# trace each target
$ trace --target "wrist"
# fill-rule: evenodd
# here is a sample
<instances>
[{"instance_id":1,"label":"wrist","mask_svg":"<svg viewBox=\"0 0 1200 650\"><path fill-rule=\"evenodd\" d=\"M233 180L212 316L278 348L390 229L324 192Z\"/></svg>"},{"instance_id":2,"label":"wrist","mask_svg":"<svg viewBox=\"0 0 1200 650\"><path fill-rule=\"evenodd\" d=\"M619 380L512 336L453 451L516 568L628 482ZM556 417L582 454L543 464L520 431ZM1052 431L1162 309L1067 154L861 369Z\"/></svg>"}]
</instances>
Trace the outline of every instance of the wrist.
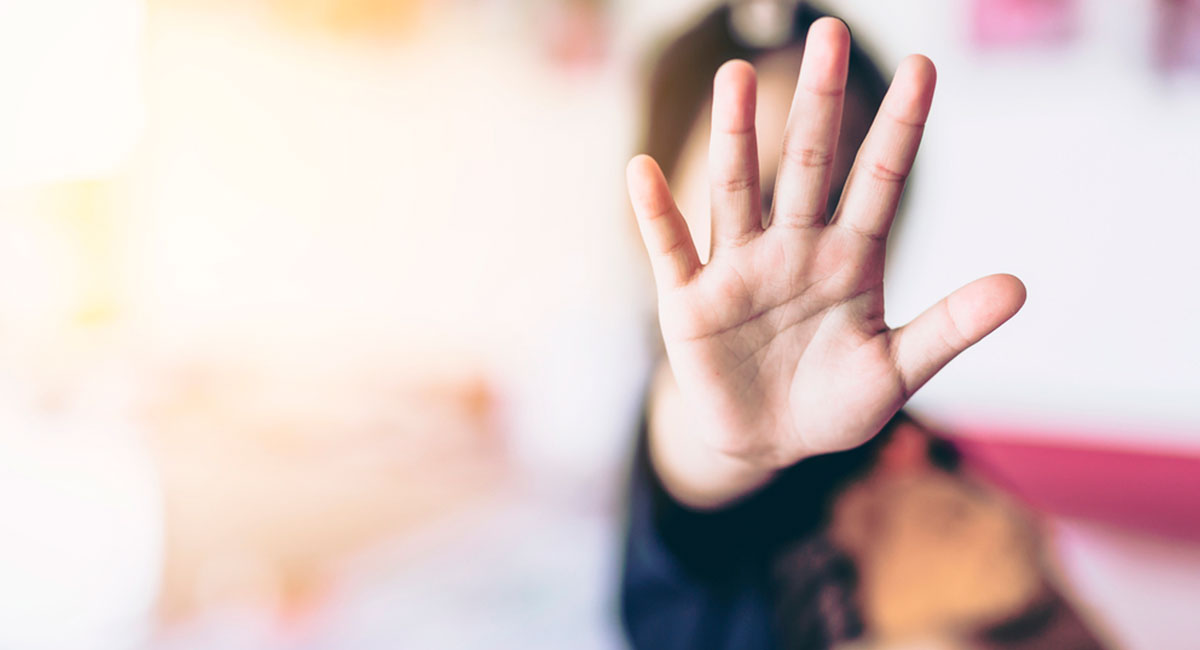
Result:
<instances>
[{"instance_id":1,"label":"wrist","mask_svg":"<svg viewBox=\"0 0 1200 650\"><path fill-rule=\"evenodd\" d=\"M728 454L709 445L700 428L705 424L697 421L680 393L668 364L663 363L657 375L652 389L648 415L648 447L651 464L665 490L682 505L699 510L714 510L731 504L751 494L771 481L778 468Z\"/></svg>"}]
</instances>

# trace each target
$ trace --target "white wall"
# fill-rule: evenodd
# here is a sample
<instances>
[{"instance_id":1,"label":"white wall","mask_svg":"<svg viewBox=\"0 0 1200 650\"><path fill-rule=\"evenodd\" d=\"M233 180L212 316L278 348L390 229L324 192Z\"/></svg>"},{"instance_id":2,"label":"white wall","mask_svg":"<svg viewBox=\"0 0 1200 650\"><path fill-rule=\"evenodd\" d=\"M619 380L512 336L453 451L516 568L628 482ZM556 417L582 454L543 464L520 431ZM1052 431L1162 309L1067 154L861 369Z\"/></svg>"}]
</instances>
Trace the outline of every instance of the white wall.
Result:
<instances>
[{"instance_id":1,"label":"white wall","mask_svg":"<svg viewBox=\"0 0 1200 650\"><path fill-rule=\"evenodd\" d=\"M1195 193L1200 177L1200 74L1167 81L1152 67L1153 2L1079 2L1083 22L1077 39L1060 47L979 51L968 40L967 2L924 0L900 3L835 2L860 38L891 67L907 52L925 53L939 66L939 86L902 227L894 241L888 289L890 323L898 325L956 286L990 272L1014 272L1029 286L1027 307L995 336L959 359L921 391L913 406L953 419L989 417L1033 425L1059 425L1098 437L1200 450L1200 293L1195 286L1200 277L1200 208Z\"/></svg>"},{"instance_id":2,"label":"white wall","mask_svg":"<svg viewBox=\"0 0 1200 650\"><path fill-rule=\"evenodd\" d=\"M430 33L400 52L306 50L227 19L170 21L154 52L150 103L164 117L150 128L148 165L156 185L146 205L155 216L143 263L172 273L145 278L135 294L185 347L225 326L244 334L269 330L272 345L375 349L407 339L395 355L430 362L459 347L530 364L520 389L531 403L549 401L540 386L564 387L581 362L562 357L605 337L629 341L640 313L629 271L638 254L622 195L620 171L631 148L635 52L703 2L621 3L614 65L573 78L536 62L536 46L504 27ZM1200 160L1200 78L1165 81L1151 67L1152 2L1083 2L1081 34L1063 47L978 51L969 44L966 2L923 0L902 3L835 2L860 38L890 68L907 52L927 53L939 67L939 90L901 230L894 241L888 287L891 324L900 324L952 289L982 274L1016 272L1030 287L1027 308L993 337L958 360L919 393L913 406L944 419L982 419L1082 431L1085 436L1200 449L1200 339L1191 335L1200 317L1200 300L1188 288L1200 272L1194 249L1200 218L1190 196ZM255 46L187 63L214 30L241 34ZM526 429L573 430L593 420L581 402L573 418L521 423ZM612 411L593 391L581 396L593 413ZM634 345L627 350L608 363L609 370L629 365ZM590 458L589 433L570 443ZM256 295L274 295L271 305L254 305ZM590 364L589 374L605 375L605 364ZM212 254L235 256L216 265Z\"/></svg>"},{"instance_id":3,"label":"white wall","mask_svg":"<svg viewBox=\"0 0 1200 650\"><path fill-rule=\"evenodd\" d=\"M0 189L31 183L110 174L133 147L141 121L140 101L139 50L145 8L135 0L40 0L36 2L0 2L0 132Z\"/></svg>"}]
</instances>

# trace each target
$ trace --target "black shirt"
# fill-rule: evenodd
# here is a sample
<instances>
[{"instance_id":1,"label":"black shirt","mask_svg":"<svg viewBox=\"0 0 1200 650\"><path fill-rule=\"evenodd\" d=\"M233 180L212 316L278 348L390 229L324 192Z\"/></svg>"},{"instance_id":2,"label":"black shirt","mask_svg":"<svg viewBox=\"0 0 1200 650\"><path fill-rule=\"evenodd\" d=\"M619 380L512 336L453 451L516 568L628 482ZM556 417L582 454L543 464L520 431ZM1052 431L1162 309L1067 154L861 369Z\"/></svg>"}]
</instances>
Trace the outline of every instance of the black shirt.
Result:
<instances>
[{"instance_id":1,"label":"black shirt","mask_svg":"<svg viewBox=\"0 0 1200 650\"><path fill-rule=\"evenodd\" d=\"M736 504L715 512L693 510L677 502L666 492L650 464L647 443L647 420L643 415L634 462L629 497L629 514L621 591L622 624L633 648L640 650L764 650L782 648L826 648L861 634L862 625L852 600L854 576L852 563L828 543L823 532L833 494L849 479L863 472L871 463L880 438L853 450L806 459L780 473L770 484Z\"/></svg>"}]
</instances>

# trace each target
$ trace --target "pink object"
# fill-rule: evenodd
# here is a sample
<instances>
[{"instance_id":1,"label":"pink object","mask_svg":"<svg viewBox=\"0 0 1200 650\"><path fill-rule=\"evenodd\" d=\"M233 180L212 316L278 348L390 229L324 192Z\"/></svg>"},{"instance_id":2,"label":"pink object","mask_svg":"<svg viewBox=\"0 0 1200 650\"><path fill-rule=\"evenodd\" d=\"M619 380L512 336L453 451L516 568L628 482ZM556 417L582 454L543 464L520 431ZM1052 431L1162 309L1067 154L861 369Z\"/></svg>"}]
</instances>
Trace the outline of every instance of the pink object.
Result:
<instances>
[{"instance_id":1,"label":"pink object","mask_svg":"<svg viewBox=\"0 0 1200 650\"><path fill-rule=\"evenodd\" d=\"M956 431L966 435L953 437L969 466L1039 509L1052 515L1086 520L1177 539L1200 542L1200 452L1175 453L1126 449L1083 442L1062 442L1064 436L1045 431L957 427Z\"/></svg>"},{"instance_id":2,"label":"pink object","mask_svg":"<svg viewBox=\"0 0 1200 650\"><path fill-rule=\"evenodd\" d=\"M972 7L972 36L977 45L986 46L1028 44L1057 44L1067 42L1076 32L1078 20L1077 0L974 0Z\"/></svg>"},{"instance_id":3,"label":"pink object","mask_svg":"<svg viewBox=\"0 0 1200 650\"><path fill-rule=\"evenodd\" d=\"M544 27L545 46L552 60L565 68L577 70L594 68L601 64L609 52L611 33L610 18L607 7L597 0L573 0L568 2L559 2L550 4Z\"/></svg>"},{"instance_id":4,"label":"pink object","mask_svg":"<svg viewBox=\"0 0 1200 650\"><path fill-rule=\"evenodd\" d=\"M1159 0L1158 31L1155 40L1158 61L1164 70L1171 72L1189 69L1193 71L1200 71L1200 0Z\"/></svg>"}]
</instances>

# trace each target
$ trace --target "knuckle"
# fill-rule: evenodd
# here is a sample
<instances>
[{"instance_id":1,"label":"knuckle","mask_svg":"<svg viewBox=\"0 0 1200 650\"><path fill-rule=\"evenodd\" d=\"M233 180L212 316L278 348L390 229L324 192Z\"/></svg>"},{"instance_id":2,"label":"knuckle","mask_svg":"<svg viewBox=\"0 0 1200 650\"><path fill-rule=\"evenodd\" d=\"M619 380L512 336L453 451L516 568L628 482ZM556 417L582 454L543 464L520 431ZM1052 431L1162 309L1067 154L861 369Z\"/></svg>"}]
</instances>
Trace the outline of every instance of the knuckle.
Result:
<instances>
[{"instance_id":1,"label":"knuckle","mask_svg":"<svg viewBox=\"0 0 1200 650\"><path fill-rule=\"evenodd\" d=\"M827 215L822 211L791 210L789 211L782 211L776 215L774 223L786 228L798 230L809 230L814 229L827 223Z\"/></svg>"},{"instance_id":2,"label":"knuckle","mask_svg":"<svg viewBox=\"0 0 1200 650\"><path fill-rule=\"evenodd\" d=\"M810 84L803 85L804 90L808 93L817 97L838 99L845 96L845 86L842 84Z\"/></svg>"},{"instance_id":3,"label":"knuckle","mask_svg":"<svg viewBox=\"0 0 1200 650\"><path fill-rule=\"evenodd\" d=\"M746 191L757 188L758 184L758 179L750 176L732 176L728 177L718 177L713 182L713 187L724 192L731 193L737 193Z\"/></svg>"},{"instance_id":4,"label":"knuckle","mask_svg":"<svg viewBox=\"0 0 1200 650\"><path fill-rule=\"evenodd\" d=\"M664 242L660 249L660 255L671 257L683 252L684 252L689 241L681 237L680 237Z\"/></svg>"},{"instance_id":5,"label":"knuckle","mask_svg":"<svg viewBox=\"0 0 1200 650\"><path fill-rule=\"evenodd\" d=\"M869 242L879 244L885 243L887 239L887 232L881 232L873 231L848 223L842 222L838 224L846 231Z\"/></svg>"},{"instance_id":6,"label":"knuckle","mask_svg":"<svg viewBox=\"0 0 1200 650\"><path fill-rule=\"evenodd\" d=\"M939 335L943 343L949 350L956 351L964 350L971 345L972 341L964 332L962 328L957 321L952 310L950 308L948 302L943 302L944 320L945 326L939 331Z\"/></svg>"},{"instance_id":7,"label":"knuckle","mask_svg":"<svg viewBox=\"0 0 1200 650\"><path fill-rule=\"evenodd\" d=\"M906 181L908 174L908 170L895 168L881 161L876 161L869 165L868 170L872 178L880 182L891 184L898 184Z\"/></svg>"},{"instance_id":8,"label":"knuckle","mask_svg":"<svg viewBox=\"0 0 1200 650\"><path fill-rule=\"evenodd\" d=\"M834 154L831 150L817 147L804 147L785 144L782 154L785 161L803 168L825 168L831 166L834 161Z\"/></svg>"},{"instance_id":9,"label":"knuckle","mask_svg":"<svg viewBox=\"0 0 1200 650\"><path fill-rule=\"evenodd\" d=\"M673 207L664 207L649 211L644 220L650 223L661 224L665 221L668 222L675 218L676 212Z\"/></svg>"}]
</instances>

